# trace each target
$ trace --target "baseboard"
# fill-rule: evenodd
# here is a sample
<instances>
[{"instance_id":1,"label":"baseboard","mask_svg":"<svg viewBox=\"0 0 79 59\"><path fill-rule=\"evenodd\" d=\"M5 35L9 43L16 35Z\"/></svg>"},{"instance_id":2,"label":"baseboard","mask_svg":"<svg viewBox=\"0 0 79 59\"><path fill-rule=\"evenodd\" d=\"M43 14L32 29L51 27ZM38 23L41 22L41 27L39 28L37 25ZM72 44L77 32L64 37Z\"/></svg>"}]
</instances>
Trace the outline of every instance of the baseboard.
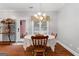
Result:
<instances>
[{"instance_id":1,"label":"baseboard","mask_svg":"<svg viewBox=\"0 0 79 59\"><path fill-rule=\"evenodd\" d=\"M62 42L58 41L57 42L69 51L74 55L77 56L79 56L79 54L74 51L64 44Z\"/></svg>"},{"instance_id":2,"label":"baseboard","mask_svg":"<svg viewBox=\"0 0 79 59\"><path fill-rule=\"evenodd\" d=\"M0 41L0 45L5 45L13 43L15 43L15 41L10 41L12 42L8 41Z\"/></svg>"}]
</instances>

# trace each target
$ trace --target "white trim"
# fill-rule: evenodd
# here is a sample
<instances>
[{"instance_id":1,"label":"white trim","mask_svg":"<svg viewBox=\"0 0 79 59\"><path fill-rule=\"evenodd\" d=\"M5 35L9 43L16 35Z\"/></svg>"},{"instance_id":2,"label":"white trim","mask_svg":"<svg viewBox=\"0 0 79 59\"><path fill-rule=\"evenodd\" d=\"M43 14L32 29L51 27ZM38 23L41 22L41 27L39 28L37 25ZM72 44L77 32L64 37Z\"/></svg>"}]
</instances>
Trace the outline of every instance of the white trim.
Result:
<instances>
[{"instance_id":1,"label":"white trim","mask_svg":"<svg viewBox=\"0 0 79 59\"><path fill-rule=\"evenodd\" d=\"M33 36L34 30L34 25L33 24L34 24L32 20L32 34Z\"/></svg>"},{"instance_id":2,"label":"white trim","mask_svg":"<svg viewBox=\"0 0 79 59\"><path fill-rule=\"evenodd\" d=\"M18 20L20 19L16 20L16 42L19 41L20 37L20 20ZM19 32L18 30L19 28Z\"/></svg>"},{"instance_id":3,"label":"white trim","mask_svg":"<svg viewBox=\"0 0 79 59\"><path fill-rule=\"evenodd\" d=\"M77 56L79 56L79 54L71 49L67 46L62 43L63 42L58 41L56 41L69 51L74 55Z\"/></svg>"},{"instance_id":4,"label":"white trim","mask_svg":"<svg viewBox=\"0 0 79 59\"><path fill-rule=\"evenodd\" d=\"M47 34L49 34L49 22L47 20Z\"/></svg>"}]
</instances>

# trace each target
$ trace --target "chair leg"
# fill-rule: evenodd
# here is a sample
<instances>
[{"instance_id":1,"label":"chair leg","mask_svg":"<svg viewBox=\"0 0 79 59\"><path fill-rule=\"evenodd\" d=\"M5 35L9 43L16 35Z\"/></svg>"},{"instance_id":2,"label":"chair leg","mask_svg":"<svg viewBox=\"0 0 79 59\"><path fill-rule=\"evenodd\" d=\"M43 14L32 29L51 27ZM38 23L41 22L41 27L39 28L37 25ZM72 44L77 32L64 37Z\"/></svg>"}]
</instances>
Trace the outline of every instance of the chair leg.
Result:
<instances>
[{"instance_id":1,"label":"chair leg","mask_svg":"<svg viewBox=\"0 0 79 59\"><path fill-rule=\"evenodd\" d=\"M34 56L34 52L32 52L33 57Z\"/></svg>"},{"instance_id":2,"label":"chair leg","mask_svg":"<svg viewBox=\"0 0 79 59\"><path fill-rule=\"evenodd\" d=\"M47 52L45 52L45 57L47 54Z\"/></svg>"},{"instance_id":3,"label":"chair leg","mask_svg":"<svg viewBox=\"0 0 79 59\"><path fill-rule=\"evenodd\" d=\"M35 52L33 52L33 55L36 56L38 54Z\"/></svg>"},{"instance_id":4,"label":"chair leg","mask_svg":"<svg viewBox=\"0 0 79 59\"><path fill-rule=\"evenodd\" d=\"M44 51L43 54L44 57L46 55Z\"/></svg>"},{"instance_id":5,"label":"chair leg","mask_svg":"<svg viewBox=\"0 0 79 59\"><path fill-rule=\"evenodd\" d=\"M55 48L53 47L52 49L54 53Z\"/></svg>"},{"instance_id":6,"label":"chair leg","mask_svg":"<svg viewBox=\"0 0 79 59\"><path fill-rule=\"evenodd\" d=\"M35 56L38 54L35 52L34 55Z\"/></svg>"}]
</instances>

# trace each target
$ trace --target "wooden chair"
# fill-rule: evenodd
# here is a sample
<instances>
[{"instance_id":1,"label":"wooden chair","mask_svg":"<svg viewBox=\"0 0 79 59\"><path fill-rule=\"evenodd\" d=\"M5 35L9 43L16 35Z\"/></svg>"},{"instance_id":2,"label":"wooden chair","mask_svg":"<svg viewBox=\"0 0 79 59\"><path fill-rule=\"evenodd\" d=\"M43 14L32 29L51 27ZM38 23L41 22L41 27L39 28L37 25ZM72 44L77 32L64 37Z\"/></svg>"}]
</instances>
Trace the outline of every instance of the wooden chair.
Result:
<instances>
[{"instance_id":1,"label":"wooden chair","mask_svg":"<svg viewBox=\"0 0 79 59\"><path fill-rule=\"evenodd\" d=\"M42 54L45 55L47 42L48 38L48 36L45 36L41 35L43 36L39 35L41 36L35 35L37 36L33 36L31 37L33 44L33 49L34 55L38 55L36 54L42 52L40 53L44 53Z\"/></svg>"}]
</instances>

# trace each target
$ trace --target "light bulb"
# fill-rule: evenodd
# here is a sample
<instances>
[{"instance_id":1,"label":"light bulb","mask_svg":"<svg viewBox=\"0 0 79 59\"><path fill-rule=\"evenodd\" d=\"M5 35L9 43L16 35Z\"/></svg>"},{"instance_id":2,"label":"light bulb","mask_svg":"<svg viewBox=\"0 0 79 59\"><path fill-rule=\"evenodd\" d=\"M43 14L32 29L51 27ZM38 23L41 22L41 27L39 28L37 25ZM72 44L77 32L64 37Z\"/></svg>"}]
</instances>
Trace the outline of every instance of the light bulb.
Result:
<instances>
[{"instance_id":1,"label":"light bulb","mask_svg":"<svg viewBox=\"0 0 79 59\"><path fill-rule=\"evenodd\" d=\"M41 15L40 20L43 20L43 17Z\"/></svg>"},{"instance_id":2,"label":"light bulb","mask_svg":"<svg viewBox=\"0 0 79 59\"><path fill-rule=\"evenodd\" d=\"M41 12L36 13L40 16L41 14Z\"/></svg>"},{"instance_id":3,"label":"light bulb","mask_svg":"<svg viewBox=\"0 0 79 59\"><path fill-rule=\"evenodd\" d=\"M44 18L46 15L44 12L43 14Z\"/></svg>"},{"instance_id":4,"label":"light bulb","mask_svg":"<svg viewBox=\"0 0 79 59\"><path fill-rule=\"evenodd\" d=\"M39 18L37 14L34 15L34 16L37 20Z\"/></svg>"},{"instance_id":5,"label":"light bulb","mask_svg":"<svg viewBox=\"0 0 79 59\"><path fill-rule=\"evenodd\" d=\"M37 14L33 15L36 17L37 17Z\"/></svg>"}]
</instances>

